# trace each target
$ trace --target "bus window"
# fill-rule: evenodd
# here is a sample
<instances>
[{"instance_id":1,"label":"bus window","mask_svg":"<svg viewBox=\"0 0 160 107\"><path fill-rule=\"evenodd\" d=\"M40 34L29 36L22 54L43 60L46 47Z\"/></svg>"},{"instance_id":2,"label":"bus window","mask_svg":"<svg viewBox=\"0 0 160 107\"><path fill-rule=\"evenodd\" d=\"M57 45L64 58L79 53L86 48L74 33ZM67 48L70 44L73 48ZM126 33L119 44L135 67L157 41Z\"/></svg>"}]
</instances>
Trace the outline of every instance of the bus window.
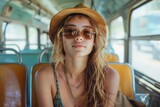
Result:
<instances>
[{"instance_id":1,"label":"bus window","mask_svg":"<svg viewBox=\"0 0 160 107\"><path fill-rule=\"evenodd\" d=\"M138 8L134 10L131 16L131 36L138 36L155 35L160 34L160 2L155 0L156 1L152 1L143 6Z\"/></svg>"},{"instance_id":2,"label":"bus window","mask_svg":"<svg viewBox=\"0 0 160 107\"><path fill-rule=\"evenodd\" d=\"M160 41L159 37L160 31L160 6L159 8L160 2L155 0L147 3L142 6L135 9L133 11L131 14L131 30L130 35L131 35L133 39L131 43L132 44L131 53L131 62L135 68L135 70L156 81L160 82L160 74L159 70L160 60ZM155 39L151 38L155 35ZM145 38L147 37L150 37L150 39ZM134 41L134 38L138 38L136 39Z\"/></svg>"},{"instance_id":3,"label":"bus window","mask_svg":"<svg viewBox=\"0 0 160 107\"><path fill-rule=\"evenodd\" d=\"M117 18L111 22L110 31L110 36L109 38L111 42L110 43L110 44L114 50L114 51L119 57L120 62L124 62L124 40L123 40L125 37L124 26L123 22L123 18L121 16Z\"/></svg>"},{"instance_id":4,"label":"bus window","mask_svg":"<svg viewBox=\"0 0 160 107\"><path fill-rule=\"evenodd\" d=\"M160 41L150 41L150 42L146 40L136 40L132 41L132 60L131 62L135 69L136 70L142 73L151 78L156 80L156 81L160 82L160 75L159 77L160 73L159 71L160 59ZM141 47L139 51L139 47L137 47L137 43L141 43ZM146 44L147 43L149 44Z\"/></svg>"},{"instance_id":5,"label":"bus window","mask_svg":"<svg viewBox=\"0 0 160 107\"><path fill-rule=\"evenodd\" d=\"M115 40L114 42L114 39L111 43L112 47L113 48L115 53L119 56L119 60L120 62L124 62L124 41L122 40Z\"/></svg>"},{"instance_id":6,"label":"bus window","mask_svg":"<svg viewBox=\"0 0 160 107\"><path fill-rule=\"evenodd\" d=\"M25 26L11 23L9 24L8 24L6 29L5 36L5 45L14 44L19 46L22 51L25 47L26 43L26 33Z\"/></svg>"},{"instance_id":7,"label":"bus window","mask_svg":"<svg viewBox=\"0 0 160 107\"><path fill-rule=\"evenodd\" d=\"M48 40L48 36L47 33L42 33L40 37L40 42L44 49L44 47L47 47Z\"/></svg>"},{"instance_id":8,"label":"bus window","mask_svg":"<svg viewBox=\"0 0 160 107\"><path fill-rule=\"evenodd\" d=\"M38 32L36 28L30 27L29 28L29 34L28 32L29 36L29 49L35 49L33 50L38 49Z\"/></svg>"},{"instance_id":9,"label":"bus window","mask_svg":"<svg viewBox=\"0 0 160 107\"><path fill-rule=\"evenodd\" d=\"M111 22L111 27L110 32L111 30L110 36L111 34L110 38L113 39L124 39L125 35L124 28L123 19L121 16L117 18Z\"/></svg>"}]
</instances>

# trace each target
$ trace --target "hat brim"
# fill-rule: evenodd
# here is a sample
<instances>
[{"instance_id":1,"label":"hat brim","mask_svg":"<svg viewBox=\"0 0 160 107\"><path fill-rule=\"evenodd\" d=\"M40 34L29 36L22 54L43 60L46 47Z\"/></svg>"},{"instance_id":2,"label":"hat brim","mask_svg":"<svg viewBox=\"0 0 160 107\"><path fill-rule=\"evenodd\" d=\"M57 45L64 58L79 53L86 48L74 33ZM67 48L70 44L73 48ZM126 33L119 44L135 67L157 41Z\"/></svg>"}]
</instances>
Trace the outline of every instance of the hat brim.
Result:
<instances>
[{"instance_id":1,"label":"hat brim","mask_svg":"<svg viewBox=\"0 0 160 107\"><path fill-rule=\"evenodd\" d=\"M83 14L88 16L98 24L98 26L101 26L101 28L105 28L106 26L105 22L101 15L97 12L96 11L89 8L69 8L65 9L61 11L54 16L52 18L50 24L49 32L49 36L53 44L54 42L54 36L55 36L57 32L55 31L58 29L56 29L59 25L60 22L66 17L71 14L73 14L78 13Z\"/></svg>"}]
</instances>

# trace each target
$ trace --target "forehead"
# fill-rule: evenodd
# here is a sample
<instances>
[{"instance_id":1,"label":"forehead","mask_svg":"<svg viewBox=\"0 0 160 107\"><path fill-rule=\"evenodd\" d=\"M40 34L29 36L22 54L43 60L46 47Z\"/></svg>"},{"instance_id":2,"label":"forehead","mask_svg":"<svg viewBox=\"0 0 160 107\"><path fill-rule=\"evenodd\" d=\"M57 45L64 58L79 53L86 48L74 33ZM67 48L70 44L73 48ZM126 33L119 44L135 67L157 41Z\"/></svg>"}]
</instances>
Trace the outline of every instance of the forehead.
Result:
<instances>
[{"instance_id":1,"label":"forehead","mask_svg":"<svg viewBox=\"0 0 160 107\"><path fill-rule=\"evenodd\" d=\"M68 21L67 19L66 24L72 24L79 25L83 25L92 26L91 19L88 17L84 15L78 15L80 14L76 15L70 15L72 16L68 17Z\"/></svg>"}]
</instances>

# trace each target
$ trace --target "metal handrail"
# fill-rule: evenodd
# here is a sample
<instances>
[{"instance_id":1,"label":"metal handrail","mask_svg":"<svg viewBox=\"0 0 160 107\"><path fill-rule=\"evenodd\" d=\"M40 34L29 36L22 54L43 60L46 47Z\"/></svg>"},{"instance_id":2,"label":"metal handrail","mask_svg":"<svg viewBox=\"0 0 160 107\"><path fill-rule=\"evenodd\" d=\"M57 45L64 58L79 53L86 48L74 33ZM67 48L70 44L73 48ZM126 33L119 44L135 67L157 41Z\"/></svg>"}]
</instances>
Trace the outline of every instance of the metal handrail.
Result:
<instances>
[{"instance_id":1,"label":"metal handrail","mask_svg":"<svg viewBox=\"0 0 160 107\"><path fill-rule=\"evenodd\" d=\"M17 56L18 62L20 64L22 64L22 58L19 52L14 49L10 48L0 48L0 51L10 51L14 52Z\"/></svg>"},{"instance_id":2,"label":"metal handrail","mask_svg":"<svg viewBox=\"0 0 160 107\"><path fill-rule=\"evenodd\" d=\"M0 42L0 46L2 46L2 48L7 48L7 46L15 46L18 50L19 53L21 51L20 47L16 44L1 44Z\"/></svg>"},{"instance_id":3,"label":"metal handrail","mask_svg":"<svg viewBox=\"0 0 160 107\"><path fill-rule=\"evenodd\" d=\"M43 55L48 51L52 49L52 47L48 47L50 48L46 48L42 50L38 57L38 62L41 63L42 61Z\"/></svg>"}]
</instances>

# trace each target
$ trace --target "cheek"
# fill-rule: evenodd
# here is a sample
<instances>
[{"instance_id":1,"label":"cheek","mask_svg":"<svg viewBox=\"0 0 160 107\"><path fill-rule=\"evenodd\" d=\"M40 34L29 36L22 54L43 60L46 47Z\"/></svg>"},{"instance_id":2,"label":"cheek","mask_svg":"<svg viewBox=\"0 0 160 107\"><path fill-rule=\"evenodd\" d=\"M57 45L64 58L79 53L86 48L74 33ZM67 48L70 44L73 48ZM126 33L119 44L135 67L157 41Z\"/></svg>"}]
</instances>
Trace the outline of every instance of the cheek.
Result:
<instances>
[{"instance_id":1,"label":"cheek","mask_svg":"<svg viewBox=\"0 0 160 107\"><path fill-rule=\"evenodd\" d=\"M90 50L92 50L95 45L95 42L93 41L92 41L88 42L87 46L88 45Z\"/></svg>"},{"instance_id":2,"label":"cheek","mask_svg":"<svg viewBox=\"0 0 160 107\"><path fill-rule=\"evenodd\" d=\"M63 48L65 52L67 50L67 48L68 50L71 45L71 41L67 40L64 38L62 39L63 43Z\"/></svg>"},{"instance_id":3,"label":"cheek","mask_svg":"<svg viewBox=\"0 0 160 107\"><path fill-rule=\"evenodd\" d=\"M63 37L62 39L63 47L64 47L70 42L68 40Z\"/></svg>"}]
</instances>

